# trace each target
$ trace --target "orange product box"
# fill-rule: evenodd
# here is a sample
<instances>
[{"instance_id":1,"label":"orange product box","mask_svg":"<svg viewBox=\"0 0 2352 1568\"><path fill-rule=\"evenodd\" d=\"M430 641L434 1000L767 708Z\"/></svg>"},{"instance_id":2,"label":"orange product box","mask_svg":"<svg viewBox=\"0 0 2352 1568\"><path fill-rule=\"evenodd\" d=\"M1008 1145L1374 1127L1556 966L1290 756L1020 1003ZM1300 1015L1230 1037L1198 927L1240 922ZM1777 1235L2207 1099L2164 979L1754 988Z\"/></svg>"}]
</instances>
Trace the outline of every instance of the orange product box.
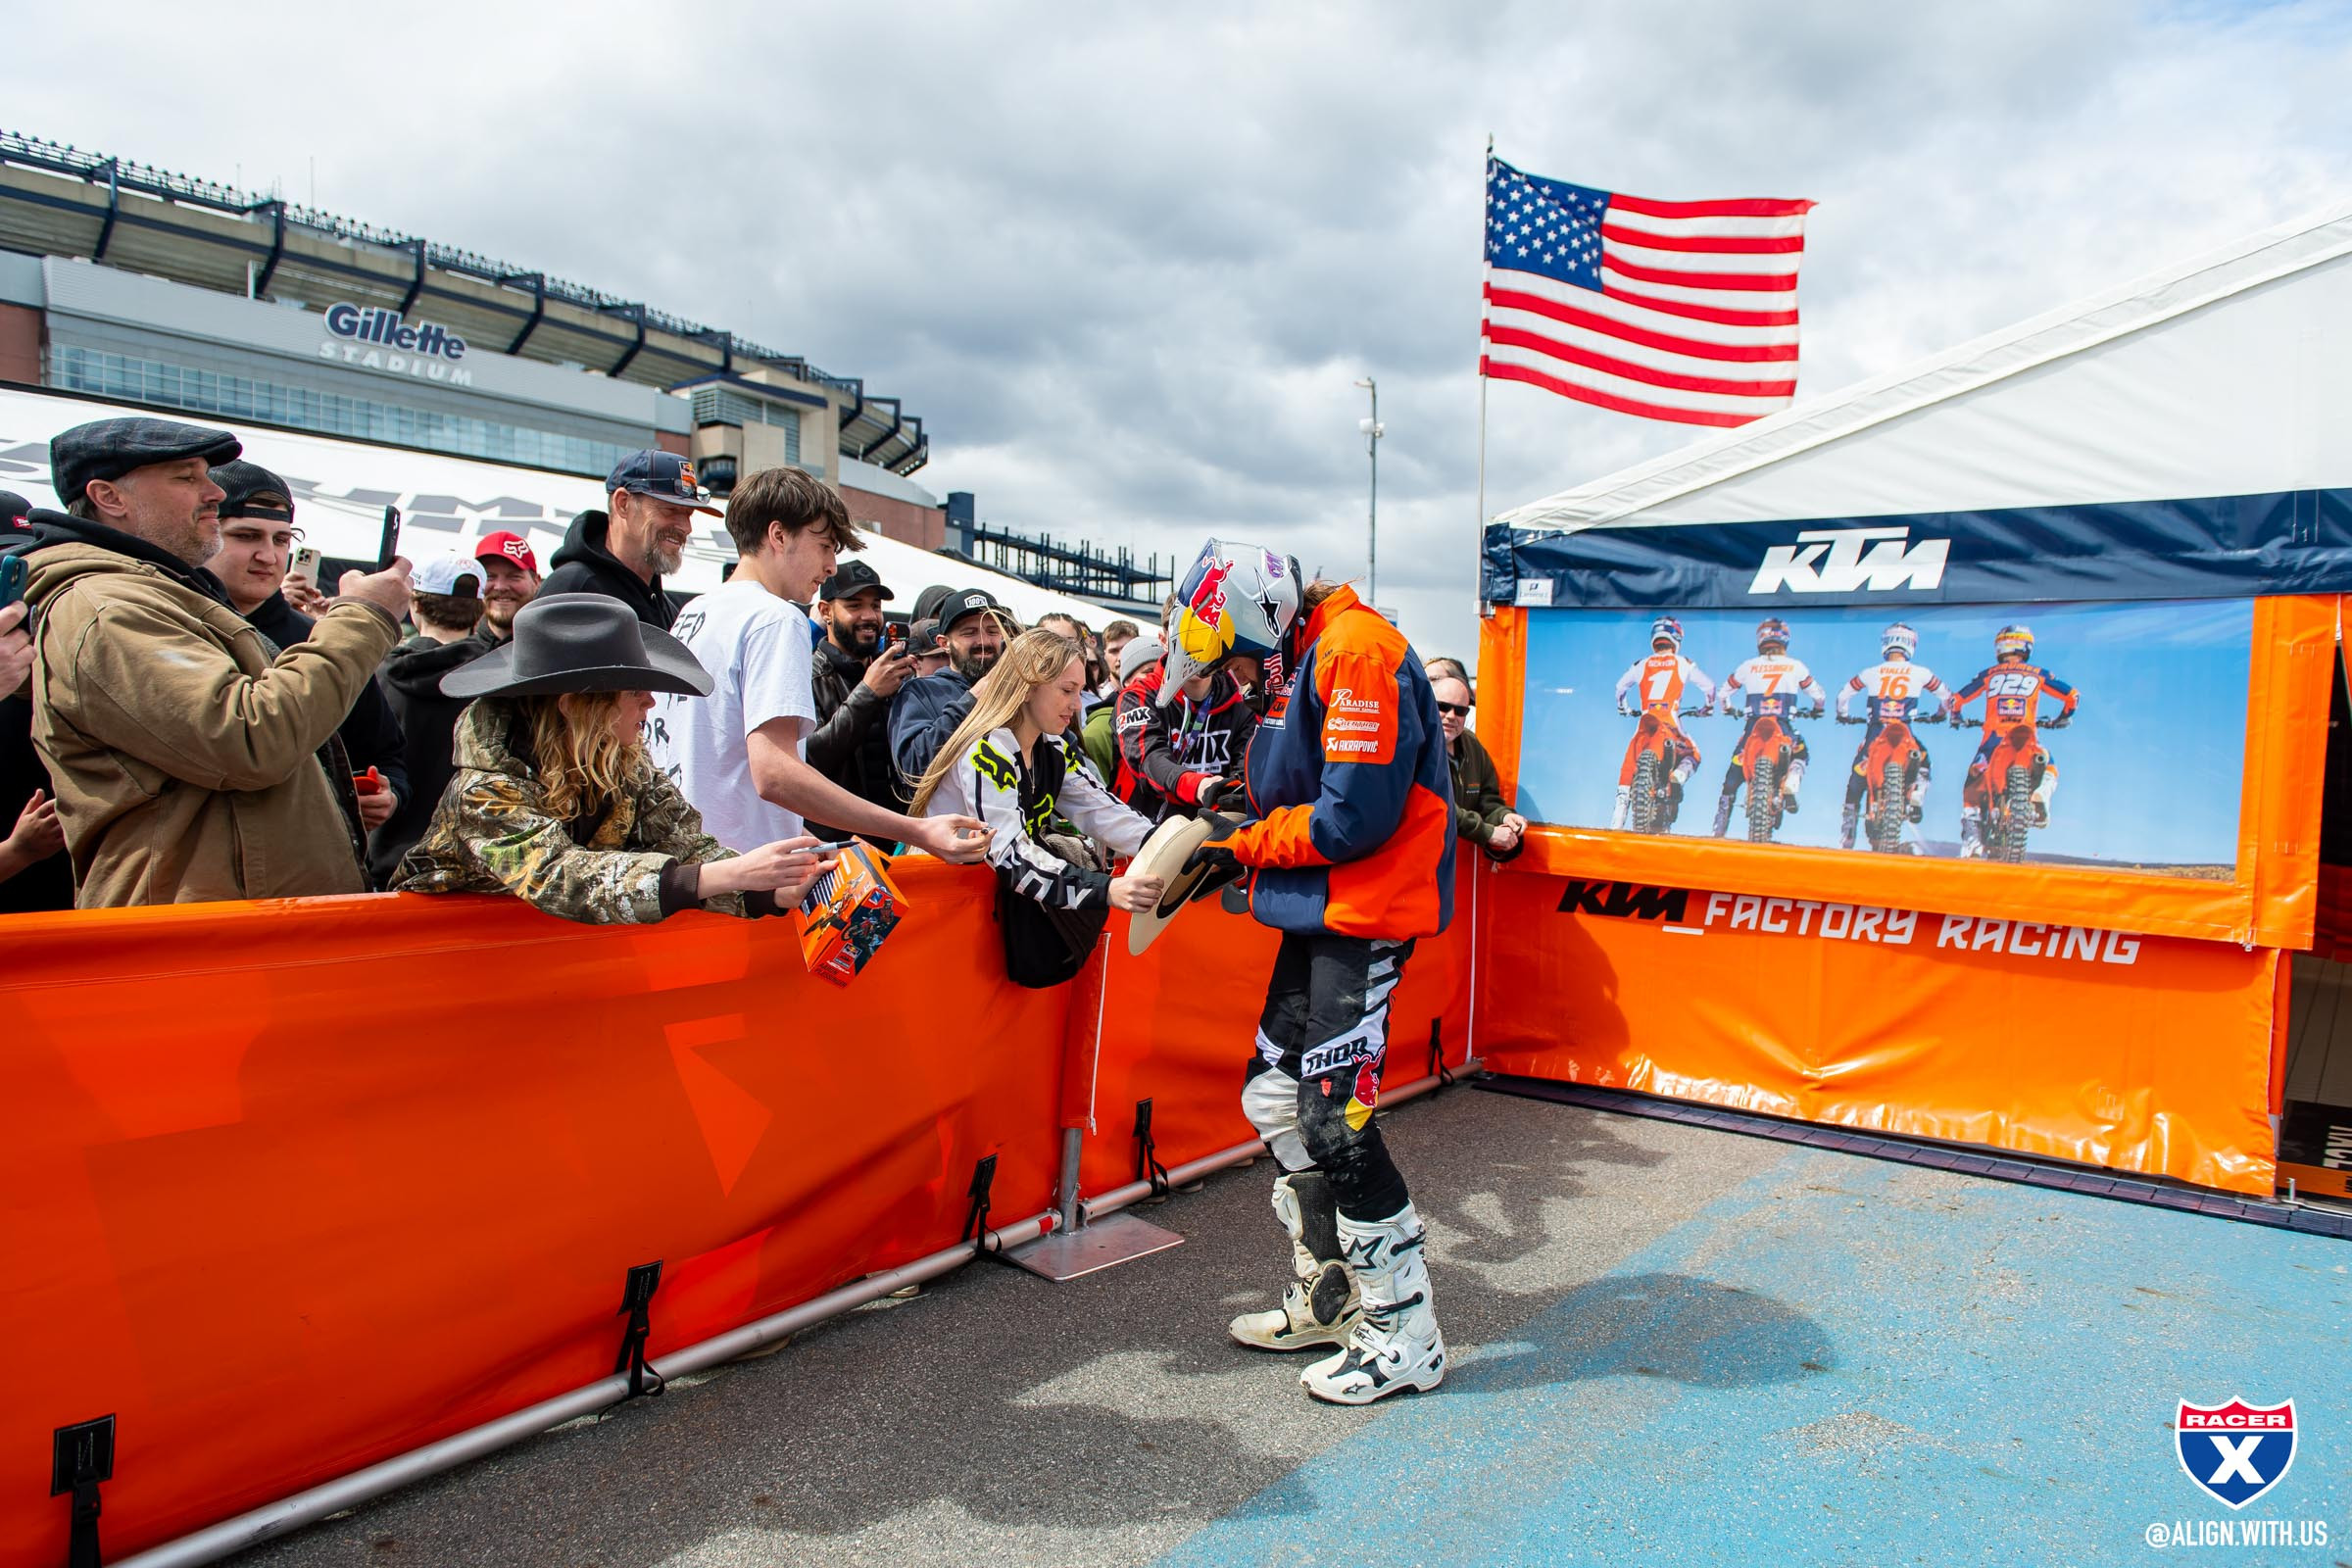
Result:
<instances>
[{"instance_id":1,"label":"orange product box","mask_svg":"<svg viewBox=\"0 0 2352 1568\"><path fill-rule=\"evenodd\" d=\"M888 874L888 858L861 841L841 844L835 866L812 883L801 904L803 958L809 972L845 988L861 971L904 916L906 903Z\"/></svg>"}]
</instances>

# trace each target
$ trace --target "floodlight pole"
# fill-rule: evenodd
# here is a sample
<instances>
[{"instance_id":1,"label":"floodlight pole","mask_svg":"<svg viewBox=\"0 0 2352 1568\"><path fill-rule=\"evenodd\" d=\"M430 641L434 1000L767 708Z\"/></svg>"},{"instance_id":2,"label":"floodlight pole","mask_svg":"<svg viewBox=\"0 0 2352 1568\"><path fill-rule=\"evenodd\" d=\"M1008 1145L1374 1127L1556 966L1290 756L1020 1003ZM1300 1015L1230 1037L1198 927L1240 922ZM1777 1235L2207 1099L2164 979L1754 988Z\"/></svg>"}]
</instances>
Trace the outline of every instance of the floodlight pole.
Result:
<instances>
[{"instance_id":1,"label":"floodlight pole","mask_svg":"<svg viewBox=\"0 0 2352 1568\"><path fill-rule=\"evenodd\" d=\"M1385 432L1379 420L1376 378L1368 376L1353 383L1370 393L1370 417L1359 424L1366 434L1370 472L1370 486L1368 515L1368 541L1367 601L1377 609L1377 444Z\"/></svg>"}]
</instances>

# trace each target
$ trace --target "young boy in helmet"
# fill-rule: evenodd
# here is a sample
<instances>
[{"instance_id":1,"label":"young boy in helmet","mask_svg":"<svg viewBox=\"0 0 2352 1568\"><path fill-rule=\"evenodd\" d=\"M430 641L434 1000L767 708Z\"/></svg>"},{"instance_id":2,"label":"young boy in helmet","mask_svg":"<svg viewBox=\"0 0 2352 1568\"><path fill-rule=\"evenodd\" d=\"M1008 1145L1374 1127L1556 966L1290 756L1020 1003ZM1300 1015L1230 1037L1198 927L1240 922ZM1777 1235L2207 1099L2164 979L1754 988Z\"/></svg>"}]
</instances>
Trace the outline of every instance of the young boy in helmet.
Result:
<instances>
[{"instance_id":1,"label":"young boy in helmet","mask_svg":"<svg viewBox=\"0 0 2352 1568\"><path fill-rule=\"evenodd\" d=\"M1720 692L1727 716L1743 716L1744 722L1722 787L1713 826L1714 837L1726 837L1734 801L1744 778L1740 760L1759 718L1774 717L1789 739L1790 759L1781 780L1781 809L1791 814L1798 809L1798 789L1809 761L1809 749L1792 727L1801 695L1809 693L1813 699L1809 716L1820 717L1826 709L1826 695L1803 662L1789 656L1790 631L1784 619L1769 617L1756 626L1757 655L1737 667Z\"/></svg>"},{"instance_id":2,"label":"young boy in helmet","mask_svg":"<svg viewBox=\"0 0 2352 1568\"><path fill-rule=\"evenodd\" d=\"M1838 722L1867 722L1865 734L1856 750L1841 813L1840 847L1853 850L1867 788L1867 769L1870 751L1888 722L1911 724L1942 717L1949 693L1929 667L1916 662L1918 634L1910 625L1896 621L1882 632L1882 662L1855 674L1841 690L1837 704ZM1924 804L1933 766L1922 741L1919 768L1906 802L1908 820L1918 824L1924 817ZM1851 713L1851 702L1858 693L1864 701L1866 718L1857 720Z\"/></svg>"},{"instance_id":3,"label":"young boy in helmet","mask_svg":"<svg viewBox=\"0 0 2352 1568\"><path fill-rule=\"evenodd\" d=\"M1965 707L1981 694L1986 698L1984 736L1963 784L1962 858L1984 857L1983 825L1988 772L1996 760L2005 767L2029 764L2035 741L2021 750L2011 745L2010 732L2022 725L2031 737L2041 697L2048 696L2063 705L2048 726L2056 729L2070 723L2080 703L2077 690L2032 662L2034 638L2031 628L2020 623L2003 626L1995 637L1996 662L1977 675L1950 699L1950 721L1956 728L1966 725ZM2057 762L2043 751L2048 765L2032 798L2034 827L2047 827L2058 773Z\"/></svg>"},{"instance_id":4,"label":"young boy in helmet","mask_svg":"<svg viewBox=\"0 0 2352 1568\"><path fill-rule=\"evenodd\" d=\"M1615 696L1619 712L1635 717L1653 708L1662 710L1661 717L1671 732L1676 756L1665 817L1668 828L1679 813L1685 785L1700 761L1700 751L1677 722L1677 714L1684 710L1683 695L1687 689L1696 689L1700 700L1693 711L1702 714L1712 710L1716 693L1714 683L1680 652L1685 630L1678 618L1662 616L1652 622L1650 654L1630 666L1617 683ZM1641 752L1641 733L1637 731L1622 760L1611 823L1612 830L1624 830L1628 819L1632 787Z\"/></svg>"},{"instance_id":5,"label":"young boy in helmet","mask_svg":"<svg viewBox=\"0 0 2352 1568\"><path fill-rule=\"evenodd\" d=\"M1211 867L1195 897L1251 870L1250 911L1283 933L1243 1091L1243 1107L1278 1164L1272 1203L1293 1242L1298 1275L1275 1309L1237 1316L1229 1331L1240 1344L1276 1350L1338 1346L1300 1378L1313 1397L1362 1405L1403 1388L1434 1389L1445 1375L1446 1349L1431 1304L1422 1224L1373 1116L1388 1039L1390 1000L1418 938L1440 934L1450 920L1455 840L1448 755L1429 678L1401 633L1343 585L1302 583L1296 561L1255 547L1210 541L1179 588L1163 692L1238 657L1258 659L1272 703L1246 755L1247 801L1255 819L1239 826L1225 818L1188 863Z\"/></svg>"}]
</instances>

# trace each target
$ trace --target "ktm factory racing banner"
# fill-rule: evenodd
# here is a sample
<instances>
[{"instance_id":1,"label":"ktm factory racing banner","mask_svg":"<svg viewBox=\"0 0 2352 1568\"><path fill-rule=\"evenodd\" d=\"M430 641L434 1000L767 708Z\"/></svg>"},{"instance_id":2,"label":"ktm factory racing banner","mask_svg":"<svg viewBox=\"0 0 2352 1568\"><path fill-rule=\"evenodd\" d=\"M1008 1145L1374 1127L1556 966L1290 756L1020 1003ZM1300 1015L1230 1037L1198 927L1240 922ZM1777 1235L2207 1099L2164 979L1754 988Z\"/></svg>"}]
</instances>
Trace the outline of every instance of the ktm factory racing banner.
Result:
<instances>
[{"instance_id":1,"label":"ktm factory racing banner","mask_svg":"<svg viewBox=\"0 0 2352 1568\"><path fill-rule=\"evenodd\" d=\"M1481 1054L1494 1072L1621 1088L1851 1128L1977 1144L2268 1197L2275 1179L2269 1093L2280 955L2231 944L2147 937L2096 926L1520 872L1515 865L1486 881L1483 919L1493 948L1480 969L1476 1004Z\"/></svg>"}]
</instances>

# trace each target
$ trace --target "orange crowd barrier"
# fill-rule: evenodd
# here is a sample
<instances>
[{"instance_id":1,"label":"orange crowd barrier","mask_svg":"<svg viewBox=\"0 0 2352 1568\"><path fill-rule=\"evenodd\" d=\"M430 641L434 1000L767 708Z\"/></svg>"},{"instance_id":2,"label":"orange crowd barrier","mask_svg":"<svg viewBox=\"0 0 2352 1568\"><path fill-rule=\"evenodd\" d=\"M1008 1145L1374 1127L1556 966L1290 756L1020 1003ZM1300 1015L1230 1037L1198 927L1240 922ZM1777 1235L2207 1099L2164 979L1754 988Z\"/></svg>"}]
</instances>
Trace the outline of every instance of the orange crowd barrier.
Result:
<instances>
[{"instance_id":1,"label":"orange crowd barrier","mask_svg":"<svg viewBox=\"0 0 2352 1568\"><path fill-rule=\"evenodd\" d=\"M1616 1087L1848 1127L1988 1146L2268 1197L2274 1188L2274 1143L2268 1113L2281 955L2274 950L2024 921L1559 876L1508 867L1489 878L1476 1007L1481 1054L1492 1071Z\"/></svg>"},{"instance_id":2,"label":"orange crowd barrier","mask_svg":"<svg viewBox=\"0 0 2352 1568\"><path fill-rule=\"evenodd\" d=\"M1170 1167L1239 1145L1256 1136L1240 1108L1240 1092L1281 934L1250 917L1226 913L1212 897L1171 923L1143 956L1127 953L1124 916L1113 919L1099 1055L1092 1086L1092 1126L1082 1146L1081 1191L1093 1196L1137 1180L1136 1102L1151 1099L1156 1158ZM1391 1006L1390 1049L1382 1081L1386 1092L1428 1077L1433 1024L1439 1028L1446 1065L1458 1066L1469 1053L1469 988L1475 851L1460 856L1454 920L1446 934L1418 942Z\"/></svg>"},{"instance_id":3,"label":"orange crowd barrier","mask_svg":"<svg viewBox=\"0 0 2352 1568\"><path fill-rule=\"evenodd\" d=\"M792 923L687 914L655 927L580 927L498 899L380 897L131 910L10 920L0 980L12 1134L0 1144L0 1334L19 1350L16 1389L0 1413L0 1563L47 1568L66 1559L68 1499L49 1497L53 1429L111 1413L118 1417L116 1471L103 1490L105 1550L112 1559L612 1374L625 1274L634 1264L665 1262L651 1313L653 1357L953 1245L962 1229L975 1163L995 1154L994 1214L1003 1223L1049 1206L1067 996L1004 983L985 873L909 859L899 866L910 915L848 991L806 975Z\"/></svg>"}]
</instances>

